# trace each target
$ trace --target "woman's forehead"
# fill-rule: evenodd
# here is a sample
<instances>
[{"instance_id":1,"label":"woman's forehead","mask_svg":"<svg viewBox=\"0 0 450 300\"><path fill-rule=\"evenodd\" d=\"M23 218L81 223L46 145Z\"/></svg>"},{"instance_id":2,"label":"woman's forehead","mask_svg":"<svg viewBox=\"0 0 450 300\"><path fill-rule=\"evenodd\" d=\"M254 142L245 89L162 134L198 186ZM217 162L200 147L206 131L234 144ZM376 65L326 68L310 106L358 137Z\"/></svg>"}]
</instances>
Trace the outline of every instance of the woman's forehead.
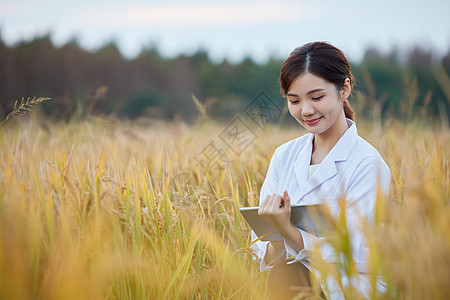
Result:
<instances>
[{"instance_id":1,"label":"woman's forehead","mask_svg":"<svg viewBox=\"0 0 450 300\"><path fill-rule=\"evenodd\" d=\"M310 73L304 73L298 77L294 80L290 86L288 92L287 90L287 95L291 94L300 95L306 95L312 92L316 92L322 90L328 90L329 88L334 86L333 84L320 77L314 75Z\"/></svg>"}]
</instances>

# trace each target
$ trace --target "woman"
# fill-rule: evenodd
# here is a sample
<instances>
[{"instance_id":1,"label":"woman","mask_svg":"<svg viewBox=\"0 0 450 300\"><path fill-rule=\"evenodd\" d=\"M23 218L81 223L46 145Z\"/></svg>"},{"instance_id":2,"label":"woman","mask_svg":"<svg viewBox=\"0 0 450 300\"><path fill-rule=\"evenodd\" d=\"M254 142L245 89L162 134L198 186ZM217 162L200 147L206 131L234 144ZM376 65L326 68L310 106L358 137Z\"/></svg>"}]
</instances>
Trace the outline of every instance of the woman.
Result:
<instances>
[{"instance_id":1,"label":"woman","mask_svg":"<svg viewBox=\"0 0 450 300\"><path fill-rule=\"evenodd\" d=\"M309 133L289 141L278 147L273 154L260 194L260 207L258 213L284 237L284 241L268 242L258 241L252 246L260 259L261 270L272 269L269 278L269 290L275 298L280 299L283 293L288 298L297 294L300 286L310 286L309 272L314 270L328 299L344 298L342 292L332 279L327 278L327 290L324 282L308 258L312 253L313 245L319 245L322 259L331 262L336 261L333 251L323 238L319 238L295 227L290 222L291 204L310 204L325 203L335 217L339 214L338 198L346 197L346 219L350 234L353 257L360 275L356 283L351 279L352 283L362 295L368 296L370 289L368 285L366 261L367 250L365 237L358 227L362 218L370 223L373 219L377 190L382 190L387 196L390 179L390 170L376 149L358 136L353 111L347 100L352 90L354 82L349 63L342 51L327 43L313 42L297 48L290 54L283 64L280 74L281 92L287 99L290 113ZM343 274L342 281L345 285L348 281ZM288 256L295 258L287 263ZM253 240L258 237L252 232Z\"/></svg>"}]
</instances>

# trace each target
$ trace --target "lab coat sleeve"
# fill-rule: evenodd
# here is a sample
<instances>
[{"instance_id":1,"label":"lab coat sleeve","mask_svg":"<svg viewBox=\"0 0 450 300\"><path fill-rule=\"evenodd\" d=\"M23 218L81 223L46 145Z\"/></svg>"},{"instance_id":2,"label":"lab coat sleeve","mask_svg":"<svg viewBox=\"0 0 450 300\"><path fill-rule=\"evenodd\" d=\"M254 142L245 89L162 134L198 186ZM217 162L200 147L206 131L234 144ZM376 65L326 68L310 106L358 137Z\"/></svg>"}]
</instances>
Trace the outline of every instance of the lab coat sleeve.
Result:
<instances>
[{"instance_id":1,"label":"lab coat sleeve","mask_svg":"<svg viewBox=\"0 0 450 300\"><path fill-rule=\"evenodd\" d=\"M259 203L265 199L267 195L277 193L277 189L279 180L279 174L277 169L277 165L278 153L279 147L275 151L269 164L268 170L260 192L260 198ZM250 245L256 255L258 260L260 264L260 270L263 271L272 268L271 266L267 266L264 259L269 241L258 241ZM251 234L251 238L252 242L257 239L257 235L252 230ZM286 252L286 259L287 257L287 250Z\"/></svg>"},{"instance_id":2,"label":"lab coat sleeve","mask_svg":"<svg viewBox=\"0 0 450 300\"><path fill-rule=\"evenodd\" d=\"M287 256L291 255L295 258L289 264L297 262L301 262L309 268L309 258L313 255L314 251L314 246L317 245L319 249L322 260L331 262L336 260L334 251L332 247L328 244L324 238L320 238L305 231L298 229L300 231L303 241L304 248L298 253L285 239L285 247L287 251Z\"/></svg>"},{"instance_id":3,"label":"lab coat sleeve","mask_svg":"<svg viewBox=\"0 0 450 300\"><path fill-rule=\"evenodd\" d=\"M381 158L371 158L362 161L356 168L350 178L348 186L345 193L346 202L346 217L347 227L349 231L352 254L354 260L360 272L367 272L367 243L361 228L362 221L372 223L374 219L375 203L378 189L387 195L389 190L390 172L388 167ZM303 239L304 249L299 252L295 251L292 246L285 242L287 252L295 257L294 261L306 261L313 253L315 243L318 247L322 261L334 262L338 260L332 246L326 242L326 239L317 237L304 231L299 229Z\"/></svg>"}]
</instances>

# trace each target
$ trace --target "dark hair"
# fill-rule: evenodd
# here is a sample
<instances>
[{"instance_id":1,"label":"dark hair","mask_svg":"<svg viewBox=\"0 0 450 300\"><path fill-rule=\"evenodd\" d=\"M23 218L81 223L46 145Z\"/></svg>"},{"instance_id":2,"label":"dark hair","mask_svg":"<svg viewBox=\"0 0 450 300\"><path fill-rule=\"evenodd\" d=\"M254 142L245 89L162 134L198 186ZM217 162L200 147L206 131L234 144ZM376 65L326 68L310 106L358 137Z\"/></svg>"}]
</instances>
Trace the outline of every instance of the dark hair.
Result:
<instances>
[{"instance_id":1,"label":"dark hair","mask_svg":"<svg viewBox=\"0 0 450 300\"><path fill-rule=\"evenodd\" d=\"M293 81L306 72L324 79L334 84L339 91L342 88L346 79L349 78L352 89L354 85L354 78L351 72L349 63L343 52L329 43L321 42L310 42L293 50L284 62L281 69L280 76L281 93L285 97ZM348 101L344 100L344 112L346 117L354 121L355 114Z\"/></svg>"}]
</instances>

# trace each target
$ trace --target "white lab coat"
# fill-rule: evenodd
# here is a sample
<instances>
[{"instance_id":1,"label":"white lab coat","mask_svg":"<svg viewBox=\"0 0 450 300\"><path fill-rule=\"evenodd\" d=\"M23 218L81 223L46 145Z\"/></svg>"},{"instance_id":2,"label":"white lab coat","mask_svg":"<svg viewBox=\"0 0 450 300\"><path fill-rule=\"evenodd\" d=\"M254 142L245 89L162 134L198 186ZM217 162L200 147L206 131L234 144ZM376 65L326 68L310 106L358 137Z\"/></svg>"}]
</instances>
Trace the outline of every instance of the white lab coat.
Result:
<instances>
[{"instance_id":1,"label":"white lab coat","mask_svg":"<svg viewBox=\"0 0 450 300\"><path fill-rule=\"evenodd\" d=\"M311 159L313 135L309 133L282 144L275 151L270 162L266 177L260 192L260 201L264 200L266 196L275 193L281 195L287 190L291 200L291 204L309 204L326 203L335 217L339 212L338 199L344 194L347 202L346 210L347 224L350 230L353 257L360 274L357 286L360 292L369 297L370 288L368 284L366 258L367 252L366 241L363 234L358 228L359 216L364 217L368 222L373 222L376 196L378 186L387 195L389 190L390 176L389 168L375 148L358 136L356 125L353 121L347 119L349 127L308 180L308 173ZM290 255L303 264L320 278L320 273L308 262L308 252L313 249L313 243L317 242L320 246L320 254L325 261L336 261L332 248L324 240L299 229L303 238L304 248L298 253L285 241L286 253L286 259ZM265 270L270 268L265 265L264 258L268 242L258 241L252 247L260 260L261 270ZM331 292L327 295L328 299L338 299L345 298L334 280L327 278L327 284ZM349 281L343 274L342 279L344 284ZM379 282L377 288L382 291L384 287ZM258 237L252 231L252 241Z\"/></svg>"}]
</instances>

